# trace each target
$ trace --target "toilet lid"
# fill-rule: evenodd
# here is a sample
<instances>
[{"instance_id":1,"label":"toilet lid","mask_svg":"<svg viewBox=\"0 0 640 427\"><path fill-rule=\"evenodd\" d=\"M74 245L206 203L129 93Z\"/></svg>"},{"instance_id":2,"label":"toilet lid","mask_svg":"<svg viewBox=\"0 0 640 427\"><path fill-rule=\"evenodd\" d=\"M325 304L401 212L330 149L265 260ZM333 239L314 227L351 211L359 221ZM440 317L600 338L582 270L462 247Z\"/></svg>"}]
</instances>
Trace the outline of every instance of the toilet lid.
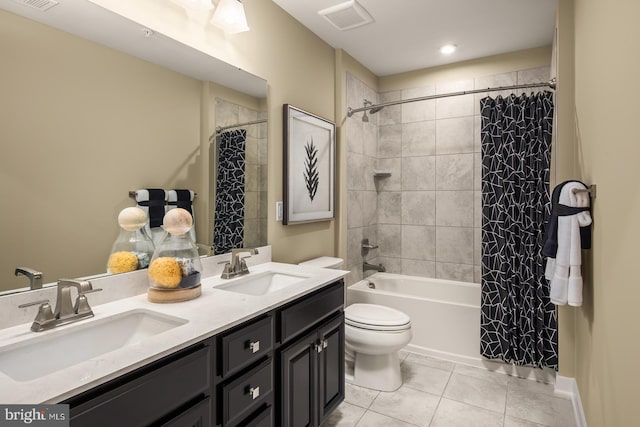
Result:
<instances>
[{"instance_id":1,"label":"toilet lid","mask_svg":"<svg viewBox=\"0 0 640 427\"><path fill-rule=\"evenodd\" d=\"M410 325L410 320L409 316L402 312L393 308L381 305L356 303L346 307L345 312L345 319L346 323L356 327L371 329L388 330L407 329Z\"/></svg>"}]
</instances>

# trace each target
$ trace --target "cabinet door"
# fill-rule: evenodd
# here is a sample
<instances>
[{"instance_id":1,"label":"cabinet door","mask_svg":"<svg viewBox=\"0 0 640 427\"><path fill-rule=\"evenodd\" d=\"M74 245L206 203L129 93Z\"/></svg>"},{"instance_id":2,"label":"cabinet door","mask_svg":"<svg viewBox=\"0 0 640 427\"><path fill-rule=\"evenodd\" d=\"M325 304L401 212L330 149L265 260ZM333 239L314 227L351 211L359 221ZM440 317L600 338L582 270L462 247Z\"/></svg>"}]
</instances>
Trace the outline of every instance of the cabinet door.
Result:
<instances>
[{"instance_id":1,"label":"cabinet door","mask_svg":"<svg viewBox=\"0 0 640 427\"><path fill-rule=\"evenodd\" d=\"M280 396L280 426L285 427L306 427L315 425L316 375L316 349L317 335L316 330L296 341L284 349L280 354L281 391Z\"/></svg>"},{"instance_id":2,"label":"cabinet door","mask_svg":"<svg viewBox=\"0 0 640 427\"><path fill-rule=\"evenodd\" d=\"M345 367L344 330L344 316L342 312L340 315L324 324L319 327L318 335L323 350L318 354L318 406L319 424L344 400L345 390L344 371Z\"/></svg>"}]
</instances>

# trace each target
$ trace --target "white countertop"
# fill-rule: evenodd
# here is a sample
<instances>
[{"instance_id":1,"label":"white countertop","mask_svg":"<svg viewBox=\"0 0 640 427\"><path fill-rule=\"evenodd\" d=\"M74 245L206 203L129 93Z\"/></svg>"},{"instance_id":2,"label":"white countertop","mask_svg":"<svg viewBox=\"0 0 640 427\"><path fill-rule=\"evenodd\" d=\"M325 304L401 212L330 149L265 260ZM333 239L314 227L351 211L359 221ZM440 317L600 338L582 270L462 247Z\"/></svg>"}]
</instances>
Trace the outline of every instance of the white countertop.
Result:
<instances>
[{"instance_id":1,"label":"white countertop","mask_svg":"<svg viewBox=\"0 0 640 427\"><path fill-rule=\"evenodd\" d=\"M92 322L120 313L138 309L148 310L184 319L187 323L135 343L30 381L16 381L2 372L0 366L0 404L23 404L56 403L152 362L183 348L219 333L244 321L318 289L345 276L348 271L325 269L269 262L250 267L251 275L267 271L273 271L312 276L301 282L265 295L254 296L218 289L214 287L250 276L227 280L221 279L217 276L202 279L202 295L194 300L179 303L157 304L149 302L145 294L122 299L93 307L94 317L47 331L36 333L30 331L31 322L0 330L0 348L82 324L88 325ZM41 358L48 358L44 350Z\"/></svg>"}]
</instances>

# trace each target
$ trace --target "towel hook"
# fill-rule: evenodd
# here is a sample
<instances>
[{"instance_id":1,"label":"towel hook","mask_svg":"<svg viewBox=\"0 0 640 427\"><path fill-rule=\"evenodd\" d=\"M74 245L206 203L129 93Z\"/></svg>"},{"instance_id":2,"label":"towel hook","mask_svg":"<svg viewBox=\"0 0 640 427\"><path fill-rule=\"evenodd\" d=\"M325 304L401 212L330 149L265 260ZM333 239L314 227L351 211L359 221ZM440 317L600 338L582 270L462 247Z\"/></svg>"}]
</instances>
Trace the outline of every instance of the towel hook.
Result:
<instances>
[{"instance_id":1,"label":"towel hook","mask_svg":"<svg viewBox=\"0 0 640 427\"><path fill-rule=\"evenodd\" d=\"M575 193L586 192L590 193L592 199L596 197L596 184L592 184L594 185L590 185L587 189L573 188L572 191L575 195Z\"/></svg>"}]
</instances>

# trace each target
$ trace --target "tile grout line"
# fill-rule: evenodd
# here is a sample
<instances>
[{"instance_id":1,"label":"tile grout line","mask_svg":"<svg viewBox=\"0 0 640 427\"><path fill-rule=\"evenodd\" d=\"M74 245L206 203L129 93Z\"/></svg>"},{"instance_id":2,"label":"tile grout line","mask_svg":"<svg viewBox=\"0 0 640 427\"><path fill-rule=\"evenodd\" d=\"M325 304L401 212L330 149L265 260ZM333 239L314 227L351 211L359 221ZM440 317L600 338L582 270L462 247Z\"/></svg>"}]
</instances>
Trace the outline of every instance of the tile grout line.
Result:
<instances>
[{"instance_id":1,"label":"tile grout line","mask_svg":"<svg viewBox=\"0 0 640 427\"><path fill-rule=\"evenodd\" d=\"M449 376L445 385L440 395L438 403L432 415L428 425L427 427L431 426L434 420L441 403L444 398L444 394L450 382L454 372L455 367L455 363L453 367L449 372Z\"/></svg>"}]
</instances>

